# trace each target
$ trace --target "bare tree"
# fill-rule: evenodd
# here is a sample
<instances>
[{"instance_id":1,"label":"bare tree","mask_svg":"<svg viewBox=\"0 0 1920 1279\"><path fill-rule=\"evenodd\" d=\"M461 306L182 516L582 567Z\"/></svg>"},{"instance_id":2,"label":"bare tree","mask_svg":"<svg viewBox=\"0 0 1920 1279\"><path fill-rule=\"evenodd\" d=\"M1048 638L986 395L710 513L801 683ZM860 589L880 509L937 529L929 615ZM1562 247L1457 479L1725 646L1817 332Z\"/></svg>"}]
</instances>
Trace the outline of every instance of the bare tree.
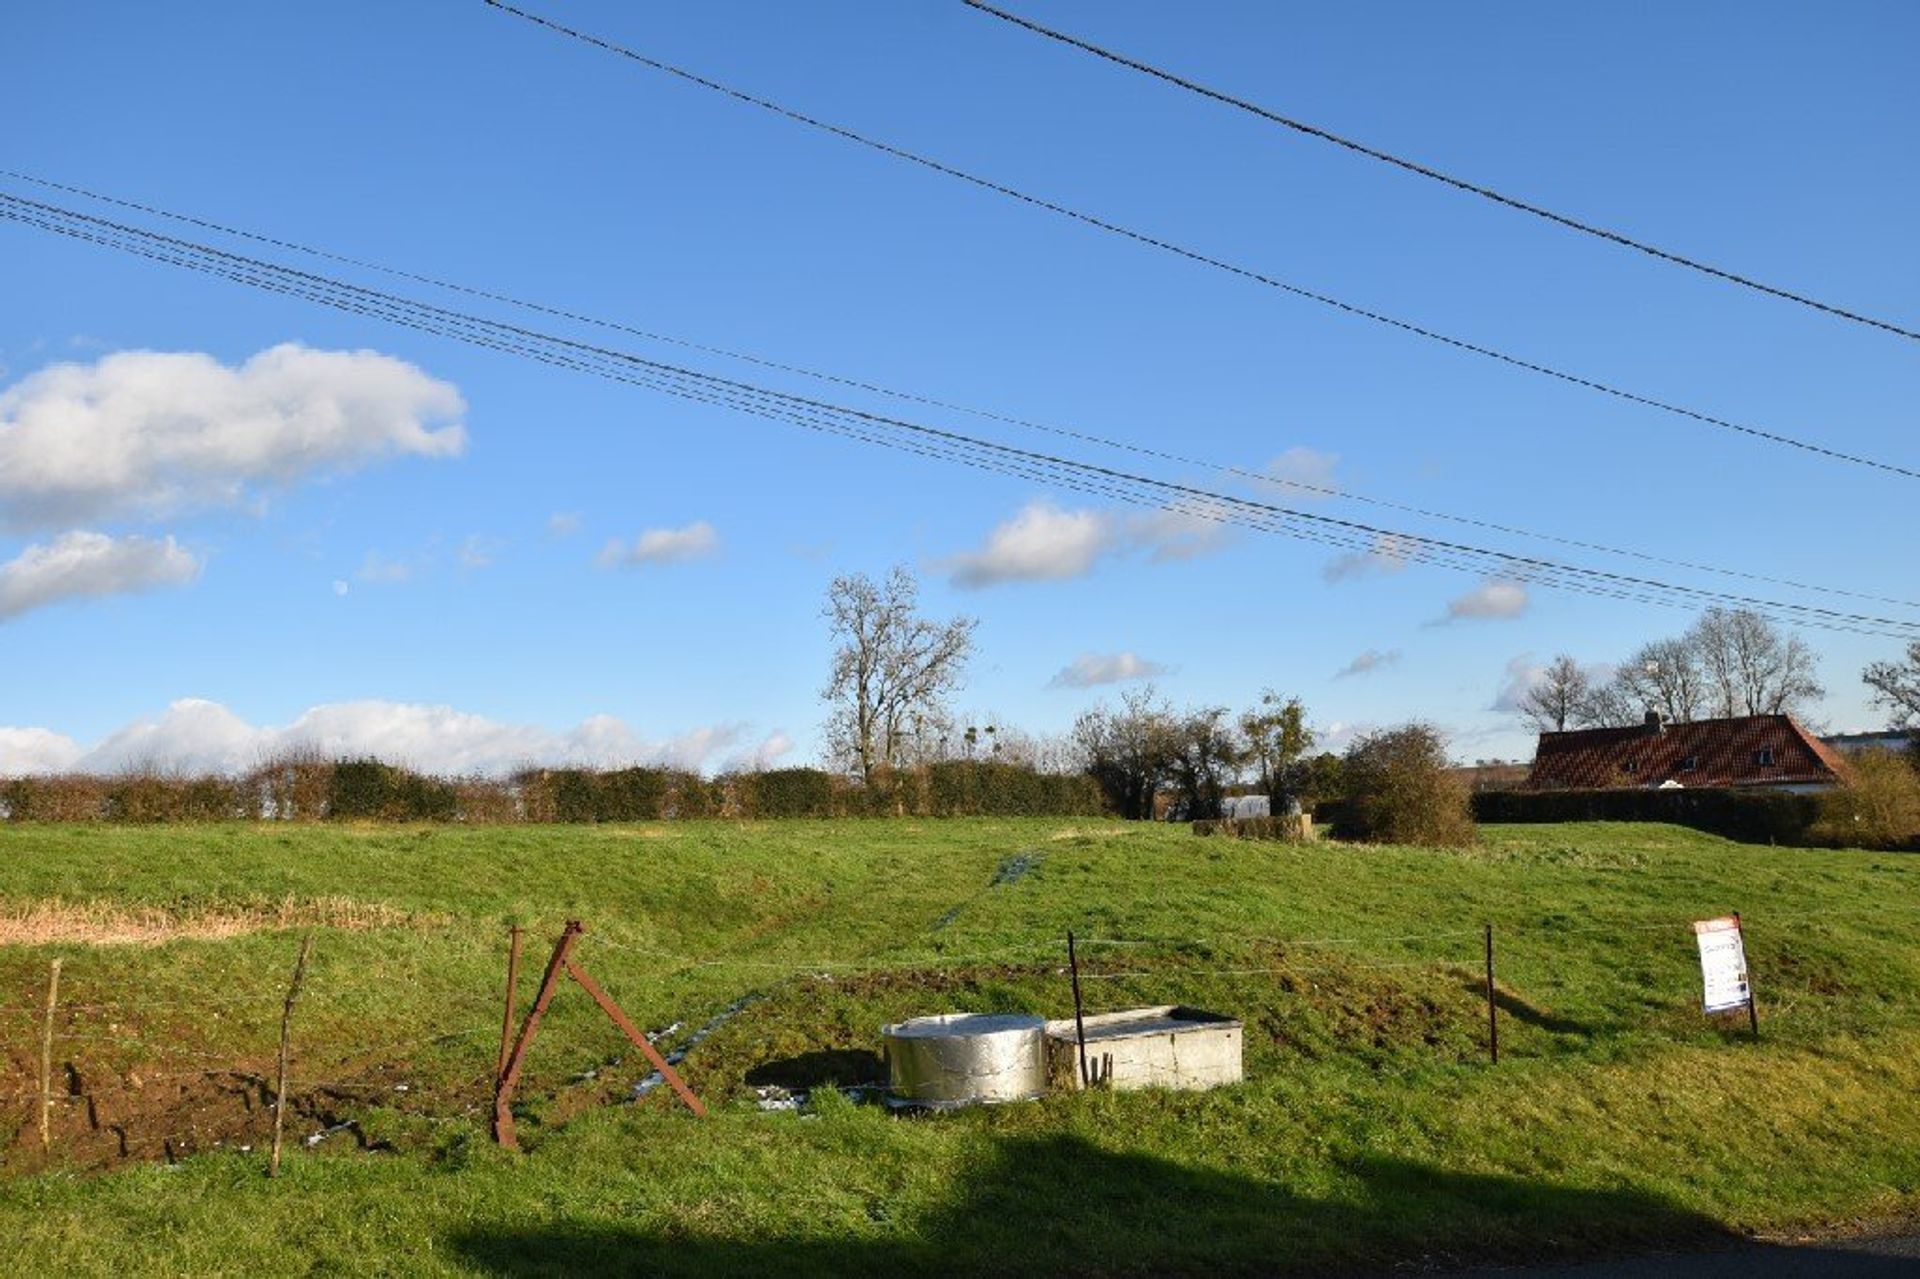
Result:
<instances>
[{"instance_id":1,"label":"bare tree","mask_svg":"<svg viewBox=\"0 0 1920 1279\"><path fill-rule=\"evenodd\" d=\"M1118 710L1100 706L1081 714L1071 733L1081 756L1081 766L1101 790L1108 804L1122 817L1135 820L1152 818L1154 794L1170 769L1177 731L1174 715L1150 685L1123 695Z\"/></svg>"},{"instance_id":2,"label":"bare tree","mask_svg":"<svg viewBox=\"0 0 1920 1279\"><path fill-rule=\"evenodd\" d=\"M1588 728L1629 726L1643 721L1646 708L1635 701L1634 695L1617 670L1612 677L1592 686L1586 699L1580 708L1578 723L1582 727Z\"/></svg>"},{"instance_id":3,"label":"bare tree","mask_svg":"<svg viewBox=\"0 0 1920 1279\"><path fill-rule=\"evenodd\" d=\"M1257 768L1260 789L1277 803L1283 790L1296 790L1298 763L1315 742L1314 734L1307 725L1305 706L1299 697L1283 697L1272 689L1263 691L1259 705L1242 713L1237 721L1245 743L1247 760Z\"/></svg>"},{"instance_id":4,"label":"bare tree","mask_svg":"<svg viewBox=\"0 0 1920 1279\"><path fill-rule=\"evenodd\" d=\"M1615 674L1618 696L1625 704L1640 710L1660 713L1667 721L1686 722L1700 718L1709 703L1707 684L1695 646L1684 637L1645 644Z\"/></svg>"},{"instance_id":5,"label":"bare tree","mask_svg":"<svg viewBox=\"0 0 1920 1279\"><path fill-rule=\"evenodd\" d=\"M1749 610L1728 610L1716 607L1708 610L1687 634L1706 684L1710 714L1720 717L1800 713L1825 694L1816 676L1814 652L1800 639L1783 635L1769 620Z\"/></svg>"},{"instance_id":6,"label":"bare tree","mask_svg":"<svg viewBox=\"0 0 1920 1279\"><path fill-rule=\"evenodd\" d=\"M1560 653L1546 668L1520 699L1519 709L1529 723L1541 731L1561 732L1584 721L1593 693L1591 682L1586 672L1574 658Z\"/></svg>"},{"instance_id":7,"label":"bare tree","mask_svg":"<svg viewBox=\"0 0 1920 1279\"><path fill-rule=\"evenodd\" d=\"M826 731L834 757L870 782L877 769L898 765L909 745L924 735L928 723L945 718L944 696L959 685L972 652L975 620L961 616L940 624L917 615L918 583L904 567L895 567L882 585L861 574L838 577L831 583L823 613L839 646L834 653L831 680L822 697L835 706Z\"/></svg>"},{"instance_id":8,"label":"bare tree","mask_svg":"<svg viewBox=\"0 0 1920 1279\"><path fill-rule=\"evenodd\" d=\"M1890 726L1896 729L1920 724L1920 640L1909 643L1904 661L1884 661L1871 663L1862 671L1862 679L1873 691L1873 703L1887 709L1890 715Z\"/></svg>"}]
</instances>

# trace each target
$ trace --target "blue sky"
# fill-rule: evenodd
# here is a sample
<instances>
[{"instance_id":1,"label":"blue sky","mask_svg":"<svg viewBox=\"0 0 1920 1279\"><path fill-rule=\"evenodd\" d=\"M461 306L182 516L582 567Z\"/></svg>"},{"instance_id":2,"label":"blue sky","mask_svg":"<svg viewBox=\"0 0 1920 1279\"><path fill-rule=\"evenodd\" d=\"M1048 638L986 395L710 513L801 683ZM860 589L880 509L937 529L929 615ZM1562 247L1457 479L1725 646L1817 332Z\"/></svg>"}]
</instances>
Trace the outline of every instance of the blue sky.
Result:
<instances>
[{"instance_id":1,"label":"blue sky","mask_svg":"<svg viewBox=\"0 0 1920 1279\"><path fill-rule=\"evenodd\" d=\"M0 438L48 403L55 365L90 387L143 387L102 439L137 453L203 385L258 413L304 394L372 416L319 452L220 469L191 448L90 502L41 503L0 492L0 565L111 542L121 573L84 598L26 597L0 624L0 750L165 752L174 740L255 741L307 719L437 764L436 735L472 744L452 764L607 746L719 766L736 757L813 758L830 646L817 610L834 573L915 567L929 611L982 619L964 711L1050 732L1122 686L1056 687L1060 671L1147 671L1178 702L1248 704L1266 685L1303 695L1324 728L1434 719L1465 758L1524 755L1529 739L1495 702L1512 673L1562 650L1603 662L1688 625L1690 613L1535 588L1484 616L1435 625L1480 579L1422 566L1329 578L1331 550L1249 531L1195 546L1078 495L826 439L0 225ZM5 166L706 343L1257 470L1273 463L1376 497L1800 581L1912 598L1913 483L1766 446L1450 352L1011 203L689 87L470 2L23 6L0 15L11 123L0 139ZM651 54L1029 191L1435 328L1716 414L1913 465L1914 345L1746 293L1443 190L1022 34L953 3L717 3L693 6L572 3L564 19ZM1030 4L1025 12L1308 120L1663 245L1898 322L1920 321L1917 13L1910 5L1360 6ZM1857 673L1896 641L1814 631L1834 729L1876 726ZM829 398L1016 439L994 423L839 391ZM622 345L812 394L815 384L624 339ZM1341 501L1313 509L1434 533L1448 527ZM248 360L296 343L291 373ZM1222 476L1156 463L1156 473L1218 486ZM205 357L139 365L130 351ZM1337 678L1367 652L1393 659Z\"/></svg>"}]
</instances>

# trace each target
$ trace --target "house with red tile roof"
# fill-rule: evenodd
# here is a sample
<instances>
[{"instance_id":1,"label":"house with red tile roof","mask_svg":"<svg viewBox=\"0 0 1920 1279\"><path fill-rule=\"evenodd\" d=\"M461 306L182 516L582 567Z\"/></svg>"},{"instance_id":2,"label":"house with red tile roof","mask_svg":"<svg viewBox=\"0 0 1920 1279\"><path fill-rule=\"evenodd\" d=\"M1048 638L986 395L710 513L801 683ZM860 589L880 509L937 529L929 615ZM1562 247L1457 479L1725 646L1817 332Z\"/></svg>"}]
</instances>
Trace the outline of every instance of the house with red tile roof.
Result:
<instances>
[{"instance_id":1,"label":"house with red tile roof","mask_svg":"<svg viewBox=\"0 0 1920 1279\"><path fill-rule=\"evenodd\" d=\"M1788 715L1766 715L1667 723L1651 713L1641 725L1541 733L1526 784L1529 790L1700 788L1762 788L1800 792L1824 790L1841 783L1850 773L1842 756Z\"/></svg>"}]
</instances>

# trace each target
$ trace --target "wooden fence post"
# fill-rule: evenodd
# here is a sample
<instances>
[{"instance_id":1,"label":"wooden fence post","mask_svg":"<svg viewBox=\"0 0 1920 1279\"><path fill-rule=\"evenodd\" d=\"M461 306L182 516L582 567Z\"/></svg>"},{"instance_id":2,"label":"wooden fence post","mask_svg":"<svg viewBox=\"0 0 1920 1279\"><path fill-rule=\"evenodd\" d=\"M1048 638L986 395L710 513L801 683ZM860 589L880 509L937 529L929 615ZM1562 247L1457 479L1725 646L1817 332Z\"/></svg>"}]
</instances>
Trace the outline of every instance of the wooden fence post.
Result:
<instances>
[{"instance_id":1,"label":"wooden fence post","mask_svg":"<svg viewBox=\"0 0 1920 1279\"><path fill-rule=\"evenodd\" d=\"M309 932L303 939L296 965L284 1004L281 1024L273 1134L268 1175L276 1178L280 1168L282 1152L284 1120L290 1059L290 1039L291 1019L304 977L314 936Z\"/></svg>"},{"instance_id":2,"label":"wooden fence post","mask_svg":"<svg viewBox=\"0 0 1920 1279\"><path fill-rule=\"evenodd\" d=\"M1489 1027L1489 1048L1491 1064L1497 1064L1499 1059L1499 1046L1495 975L1493 926L1489 922L1485 927L1485 990Z\"/></svg>"},{"instance_id":3,"label":"wooden fence post","mask_svg":"<svg viewBox=\"0 0 1920 1279\"><path fill-rule=\"evenodd\" d=\"M38 1136L43 1151L50 1147L50 1111L52 1100L52 1044L62 960L56 957L51 961L42 1033L39 1084Z\"/></svg>"}]
</instances>

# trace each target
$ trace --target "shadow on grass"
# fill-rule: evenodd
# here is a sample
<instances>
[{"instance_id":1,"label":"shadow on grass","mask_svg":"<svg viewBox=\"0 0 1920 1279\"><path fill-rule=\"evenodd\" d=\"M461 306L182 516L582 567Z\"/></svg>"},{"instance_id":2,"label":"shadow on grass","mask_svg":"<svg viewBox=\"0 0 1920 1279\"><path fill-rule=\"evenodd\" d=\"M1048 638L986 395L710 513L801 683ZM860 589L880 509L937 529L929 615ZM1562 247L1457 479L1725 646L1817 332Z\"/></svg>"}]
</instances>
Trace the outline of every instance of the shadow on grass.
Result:
<instances>
[{"instance_id":1,"label":"shadow on grass","mask_svg":"<svg viewBox=\"0 0 1920 1279\"><path fill-rule=\"evenodd\" d=\"M655 1233L603 1219L475 1229L451 1239L456 1256L483 1273L506 1276L597 1274L873 1274L1169 1274L1348 1273L1411 1263L1429 1269L1480 1262L1559 1258L1664 1245L1702 1246L1733 1241L1718 1223L1652 1196L1627 1190L1574 1189L1507 1177L1453 1173L1402 1161L1372 1159L1347 1169L1354 1180L1326 1197L1303 1196L1271 1182L1135 1155L1106 1153L1073 1136L1009 1139L989 1163L964 1179L965 1193L952 1204L912 1220L882 1200L868 1206L878 1233L835 1237L828 1232L757 1238Z\"/></svg>"},{"instance_id":2,"label":"shadow on grass","mask_svg":"<svg viewBox=\"0 0 1920 1279\"><path fill-rule=\"evenodd\" d=\"M1599 1033L1600 1028L1594 1024L1556 1015L1533 1005L1510 991L1496 985L1495 1004L1500 1012L1526 1025L1555 1034L1578 1035L1593 1035ZM1485 986L1480 979L1470 978L1462 982L1463 989L1484 1000Z\"/></svg>"},{"instance_id":3,"label":"shadow on grass","mask_svg":"<svg viewBox=\"0 0 1920 1279\"><path fill-rule=\"evenodd\" d=\"M803 1090L836 1085L843 1086L884 1082L886 1071L879 1055L867 1050L834 1049L805 1052L791 1057L759 1063L746 1073L743 1080L750 1085L776 1085L790 1089Z\"/></svg>"}]
</instances>

